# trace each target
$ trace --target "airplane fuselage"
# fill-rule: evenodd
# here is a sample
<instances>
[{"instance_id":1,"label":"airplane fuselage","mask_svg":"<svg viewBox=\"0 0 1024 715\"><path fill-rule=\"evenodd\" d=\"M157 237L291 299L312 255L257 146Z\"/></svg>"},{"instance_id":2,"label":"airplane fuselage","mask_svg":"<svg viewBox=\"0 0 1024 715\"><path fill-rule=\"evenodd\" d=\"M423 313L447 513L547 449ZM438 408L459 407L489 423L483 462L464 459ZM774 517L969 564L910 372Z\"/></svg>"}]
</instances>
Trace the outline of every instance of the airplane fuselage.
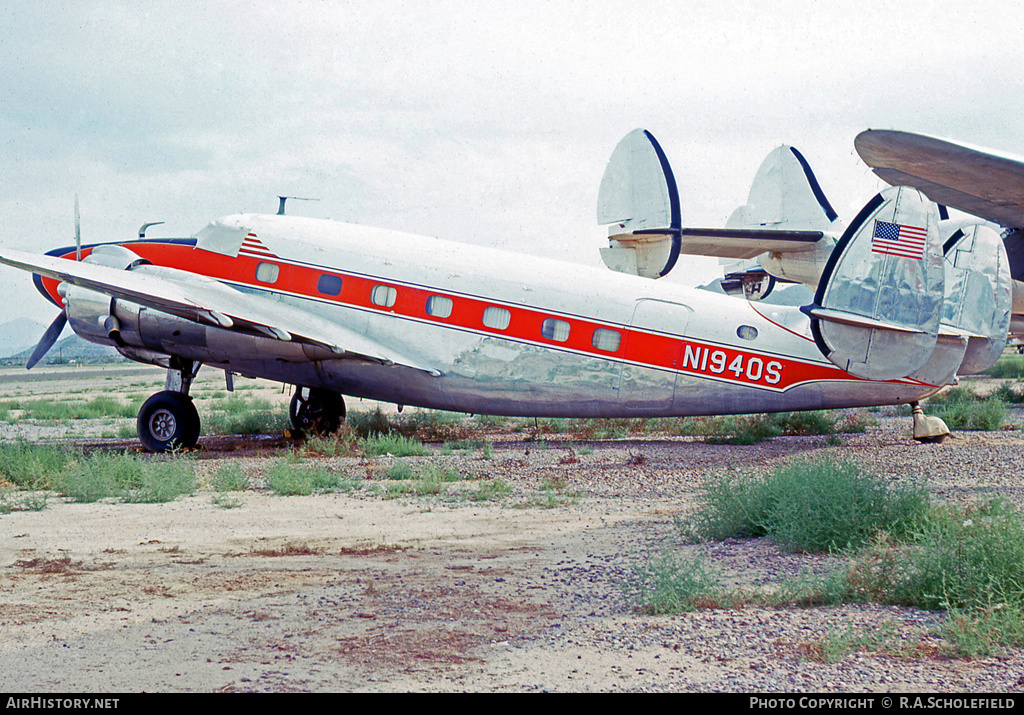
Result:
<instances>
[{"instance_id":1,"label":"airplane fuselage","mask_svg":"<svg viewBox=\"0 0 1024 715\"><path fill-rule=\"evenodd\" d=\"M939 389L910 378L881 382L854 377L824 359L814 343L808 318L797 308L754 304L745 300L595 268L397 232L300 217L241 215L224 218L189 240L134 240L121 244L153 264L204 275L244 292L269 298L345 328L381 349L386 358L373 360L286 340L185 321L149 308L127 308L132 317L117 346L128 358L157 363L169 354L236 373L401 404L482 414L581 417L661 416L767 412L911 402ZM113 344L108 336L70 318L77 332L91 340ZM43 293L58 303L55 280L38 280ZM50 253L74 257L74 248Z\"/></svg>"}]
</instances>

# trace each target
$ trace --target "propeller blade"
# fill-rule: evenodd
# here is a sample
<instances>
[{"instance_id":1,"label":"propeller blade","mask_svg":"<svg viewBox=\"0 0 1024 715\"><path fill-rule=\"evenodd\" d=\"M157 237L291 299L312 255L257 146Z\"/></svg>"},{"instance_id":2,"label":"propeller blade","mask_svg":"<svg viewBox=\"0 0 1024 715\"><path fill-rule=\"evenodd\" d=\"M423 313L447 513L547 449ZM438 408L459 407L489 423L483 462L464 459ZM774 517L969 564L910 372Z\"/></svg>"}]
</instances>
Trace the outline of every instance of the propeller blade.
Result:
<instances>
[{"instance_id":1,"label":"propeller blade","mask_svg":"<svg viewBox=\"0 0 1024 715\"><path fill-rule=\"evenodd\" d=\"M59 337L63 330L67 322L67 317L64 311L61 311L44 333L29 359L26 365L26 369L30 369L38 363L52 347Z\"/></svg>"},{"instance_id":2,"label":"propeller blade","mask_svg":"<svg viewBox=\"0 0 1024 715\"><path fill-rule=\"evenodd\" d=\"M80 220L79 203L78 196L76 193L74 203L75 238L76 244L76 260L80 262L81 260L81 241Z\"/></svg>"}]
</instances>

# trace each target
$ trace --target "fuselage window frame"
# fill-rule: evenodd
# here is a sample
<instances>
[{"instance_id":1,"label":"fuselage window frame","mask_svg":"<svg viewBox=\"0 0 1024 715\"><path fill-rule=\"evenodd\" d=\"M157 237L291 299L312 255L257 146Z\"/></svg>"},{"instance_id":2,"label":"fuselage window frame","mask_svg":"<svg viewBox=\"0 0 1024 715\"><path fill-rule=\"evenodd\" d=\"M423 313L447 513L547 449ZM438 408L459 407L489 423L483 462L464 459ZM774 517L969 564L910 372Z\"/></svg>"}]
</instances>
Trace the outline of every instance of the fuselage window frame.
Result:
<instances>
[{"instance_id":1,"label":"fuselage window frame","mask_svg":"<svg viewBox=\"0 0 1024 715\"><path fill-rule=\"evenodd\" d=\"M444 296L436 295L432 295L427 298L425 310L428 315L435 318L446 319L450 317L453 309L453 302L451 298Z\"/></svg>"},{"instance_id":2,"label":"fuselage window frame","mask_svg":"<svg viewBox=\"0 0 1024 715\"><path fill-rule=\"evenodd\" d=\"M497 330L504 330L508 329L511 319L511 313L508 309L496 306L487 306L483 312L482 321L484 326Z\"/></svg>"},{"instance_id":3,"label":"fuselage window frame","mask_svg":"<svg viewBox=\"0 0 1024 715\"><path fill-rule=\"evenodd\" d=\"M256 265L255 277L258 282L266 284L273 284L278 281L280 274L280 266L274 263L266 262L261 262Z\"/></svg>"},{"instance_id":4,"label":"fuselage window frame","mask_svg":"<svg viewBox=\"0 0 1024 715\"><path fill-rule=\"evenodd\" d=\"M318 292L323 295L336 296L340 295L343 285L343 278L332 274L323 274L318 278L317 288Z\"/></svg>"},{"instance_id":5,"label":"fuselage window frame","mask_svg":"<svg viewBox=\"0 0 1024 715\"><path fill-rule=\"evenodd\" d=\"M571 324L565 321L553 318L547 318L542 322L541 331L542 337L548 340L559 342L566 342L569 337L571 329Z\"/></svg>"},{"instance_id":6,"label":"fuselage window frame","mask_svg":"<svg viewBox=\"0 0 1024 715\"><path fill-rule=\"evenodd\" d=\"M592 347L603 352L614 353L618 351L621 346L621 334L619 331L602 328L595 328L592 338Z\"/></svg>"},{"instance_id":7,"label":"fuselage window frame","mask_svg":"<svg viewBox=\"0 0 1024 715\"><path fill-rule=\"evenodd\" d=\"M387 285L375 285L371 291L371 302L376 306L384 308L390 308L395 305L397 298L397 288Z\"/></svg>"}]
</instances>

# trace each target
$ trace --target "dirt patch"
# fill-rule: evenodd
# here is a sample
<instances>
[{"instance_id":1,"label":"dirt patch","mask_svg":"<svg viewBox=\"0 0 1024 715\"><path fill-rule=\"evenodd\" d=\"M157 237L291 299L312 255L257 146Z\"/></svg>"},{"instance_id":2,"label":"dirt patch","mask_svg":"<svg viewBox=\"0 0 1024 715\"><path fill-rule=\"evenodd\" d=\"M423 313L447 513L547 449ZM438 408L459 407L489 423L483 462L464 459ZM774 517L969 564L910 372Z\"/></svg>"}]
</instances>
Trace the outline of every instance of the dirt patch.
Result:
<instances>
[{"instance_id":1,"label":"dirt patch","mask_svg":"<svg viewBox=\"0 0 1024 715\"><path fill-rule=\"evenodd\" d=\"M668 545L703 556L721 569L730 586L767 588L796 573L833 569L839 559L785 553L763 540L729 540L717 544L678 546L677 520L687 518L706 479L731 471L759 473L799 456L853 458L894 480L924 475L938 499L971 500L997 494L1023 505L1024 442L1013 433L964 434L941 445L917 445L909 439L909 419L881 415L865 434L843 435L839 446L823 437L786 437L747 447L706 444L696 439L660 436L596 441L565 434L473 433L491 447L451 450L433 443L430 456L404 459L414 470L434 466L456 471L461 479L439 495L388 497L385 476L397 458L308 458L358 484L354 490L301 497L275 497L261 486L223 496L207 490L167 504L73 503L52 496L43 511L18 511L0 516L0 681L8 691L241 691L650 691L815 692L866 691L1011 692L1023 688L1024 654L1018 651L970 662L945 660L933 633L942 614L871 605L819 608L711 610L668 617L645 616L634 611L620 586L647 557ZM236 460L253 479L293 444L283 438L203 438L196 471L206 474L224 459ZM828 638L891 627L909 645L899 654L861 650L832 664L815 660ZM87 438L78 443L86 449L135 449L134 439ZM492 499L474 500L482 484L503 483L508 489Z\"/></svg>"}]
</instances>

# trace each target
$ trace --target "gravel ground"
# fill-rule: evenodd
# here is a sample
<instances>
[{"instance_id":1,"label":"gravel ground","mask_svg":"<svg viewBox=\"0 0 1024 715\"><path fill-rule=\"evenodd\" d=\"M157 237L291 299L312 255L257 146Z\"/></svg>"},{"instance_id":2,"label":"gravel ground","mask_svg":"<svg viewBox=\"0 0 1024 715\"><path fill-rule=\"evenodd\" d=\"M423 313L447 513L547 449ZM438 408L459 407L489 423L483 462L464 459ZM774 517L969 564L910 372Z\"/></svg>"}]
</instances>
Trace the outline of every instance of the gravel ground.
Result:
<instances>
[{"instance_id":1,"label":"gravel ground","mask_svg":"<svg viewBox=\"0 0 1024 715\"><path fill-rule=\"evenodd\" d=\"M910 419L886 411L865 413L878 423L829 447L825 437L785 437L747 447L709 445L687 437L575 441L559 434L533 443L516 434L493 435L493 455L472 449L409 459L412 464L439 463L454 467L466 477L444 496L386 499L370 490L284 498L257 488L234 496L239 508L220 508L210 490L165 505L76 504L53 498L46 510L0 516L0 689L11 691L467 691L1024 692L1024 650L978 660L948 660L934 631L943 614L906 608L866 605L822 608L718 609L674 616L642 616L627 602L620 586L649 555L667 546L705 555L733 584L767 584L789 575L836 566L837 557L785 554L763 539L679 546L677 522L688 514L705 478L729 470L760 472L798 456L848 456L895 480L926 476L939 499L961 501L999 494L1023 506L1024 443L1015 432L962 433L940 445L918 445L909 438ZM230 458L257 481L278 447L258 441L232 453L212 442L197 467L205 475ZM882 632L894 654L860 649L828 664L819 657L823 644L840 636ZM363 480L380 479L395 457L323 460L322 465ZM473 502L452 494L475 489L487 477L506 480L513 492L500 502Z\"/></svg>"}]
</instances>

